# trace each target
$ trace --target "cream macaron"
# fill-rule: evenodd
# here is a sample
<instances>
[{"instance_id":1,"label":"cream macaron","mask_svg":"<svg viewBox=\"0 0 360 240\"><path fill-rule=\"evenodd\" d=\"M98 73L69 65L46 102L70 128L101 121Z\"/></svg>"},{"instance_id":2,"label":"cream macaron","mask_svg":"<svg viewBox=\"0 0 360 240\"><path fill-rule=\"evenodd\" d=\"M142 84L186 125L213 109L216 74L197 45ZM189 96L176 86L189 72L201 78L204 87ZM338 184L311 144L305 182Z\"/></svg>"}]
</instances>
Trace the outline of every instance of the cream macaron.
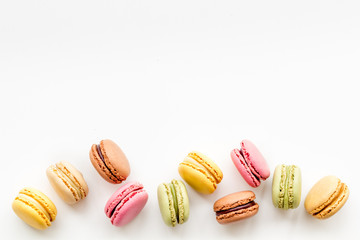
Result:
<instances>
[{"instance_id":1,"label":"cream macaron","mask_svg":"<svg viewBox=\"0 0 360 240\"><path fill-rule=\"evenodd\" d=\"M83 177L82 173L76 169L73 165L66 161L62 161L47 168L46 173L49 181L52 186L56 192L59 196L61 198L68 204L72 205L85 198L88 194L89 189L86 182Z\"/></svg>"}]
</instances>

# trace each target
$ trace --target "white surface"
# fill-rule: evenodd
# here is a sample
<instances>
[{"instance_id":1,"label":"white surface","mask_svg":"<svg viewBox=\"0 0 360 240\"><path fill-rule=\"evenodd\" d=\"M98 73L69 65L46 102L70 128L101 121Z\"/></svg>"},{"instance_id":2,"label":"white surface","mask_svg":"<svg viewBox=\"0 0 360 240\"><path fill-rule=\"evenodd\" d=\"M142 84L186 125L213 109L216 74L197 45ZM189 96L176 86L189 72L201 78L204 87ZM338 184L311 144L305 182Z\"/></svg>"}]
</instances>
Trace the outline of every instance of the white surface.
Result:
<instances>
[{"instance_id":1,"label":"white surface","mask_svg":"<svg viewBox=\"0 0 360 240\"><path fill-rule=\"evenodd\" d=\"M1 187L1 239L121 239L160 238L164 239L235 238L273 238L312 239L321 238L336 239L360 235L358 220L359 185L358 174L360 122L359 107L360 26L359 1L204 1L12 1L0 0L0 143L2 152ZM302 202L298 209L285 212L273 207L271 201L271 186L272 176L254 191L260 206L259 213L252 218L223 227L216 222L212 207L215 200L229 193L250 189L233 166L228 153L244 138L252 139L267 159L272 173L277 163L298 164L303 172L303 201L310 187L323 176L333 174L341 178L350 187L350 198L342 210L331 219L320 221L306 214ZM89 146L105 138L111 138L120 145L130 160L132 170L129 180L137 180L145 184L150 196L147 206L134 221L122 228L112 226L102 210L108 198L119 186L106 183L92 167L88 158ZM213 159L223 170L224 178L215 193L209 196L199 195L188 186L191 203L190 218L188 222L175 228L168 228L162 221L157 204L156 189L158 184L179 177L176 166L191 149L203 152ZM57 219L50 228L42 232L31 229L15 216L11 209L11 203L19 190L26 186L33 186L43 191L54 201L58 209ZM61 160L69 161L82 171L90 189L88 198L73 207L66 205L54 192L47 180L45 170L49 165Z\"/></svg>"}]
</instances>

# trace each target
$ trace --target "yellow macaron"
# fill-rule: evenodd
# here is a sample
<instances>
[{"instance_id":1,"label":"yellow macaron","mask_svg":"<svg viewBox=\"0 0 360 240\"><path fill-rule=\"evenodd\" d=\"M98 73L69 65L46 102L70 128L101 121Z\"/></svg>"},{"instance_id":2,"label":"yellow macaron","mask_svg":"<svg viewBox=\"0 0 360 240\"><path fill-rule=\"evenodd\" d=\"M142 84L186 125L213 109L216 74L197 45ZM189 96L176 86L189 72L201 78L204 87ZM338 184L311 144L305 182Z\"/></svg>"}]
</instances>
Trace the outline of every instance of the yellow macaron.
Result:
<instances>
[{"instance_id":1,"label":"yellow macaron","mask_svg":"<svg viewBox=\"0 0 360 240\"><path fill-rule=\"evenodd\" d=\"M50 226L51 226L51 222L55 220L57 214L57 210L53 202L44 194L40 191L36 189L32 188L23 188L19 193L12 203L12 207L17 216L29 225L37 229L43 230Z\"/></svg>"},{"instance_id":2,"label":"yellow macaron","mask_svg":"<svg viewBox=\"0 0 360 240\"><path fill-rule=\"evenodd\" d=\"M223 177L223 174L219 167L209 158L203 154L198 152L190 152L185 158L183 162L181 162L178 168L179 173L182 178L193 188L200 193L209 194L213 193L216 190L217 186L221 181Z\"/></svg>"}]
</instances>

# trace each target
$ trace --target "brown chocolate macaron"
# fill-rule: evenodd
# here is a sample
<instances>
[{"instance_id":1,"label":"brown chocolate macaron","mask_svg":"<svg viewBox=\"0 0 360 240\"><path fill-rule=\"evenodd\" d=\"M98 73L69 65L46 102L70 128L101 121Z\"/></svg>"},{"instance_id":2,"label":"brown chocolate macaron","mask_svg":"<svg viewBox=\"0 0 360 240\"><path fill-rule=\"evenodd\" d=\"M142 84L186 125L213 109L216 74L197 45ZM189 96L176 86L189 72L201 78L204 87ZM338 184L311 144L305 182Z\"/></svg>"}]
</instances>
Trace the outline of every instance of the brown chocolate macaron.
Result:
<instances>
[{"instance_id":1,"label":"brown chocolate macaron","mask_svg":"<svg viewBox=\"0 0 360 240\"><path fill-rule=\"evenodd\" d=\"M227 195L220 199L215 202L213 208L216 213L216 220L221 224L225 224L253 216L258 212L259 205L253 201L256 199L255 194L251 191L243 191Z\"/></svg>"},{"instance_id":2,"label":"brown chocolate macaron","mask_svg":"<svg viewBox=\"0 0 360 240\"><path fill-rule=\"evenodd\" d=\"M108 140L103 140L98 144L93 144L90 150L89 154L91 162L99 174L107 181L111 183L118 184L125 180L129 176L130 172L130 166L127 158L121 149L117 144L112 141L107 139Z\"/></svg>"}]
</instances>

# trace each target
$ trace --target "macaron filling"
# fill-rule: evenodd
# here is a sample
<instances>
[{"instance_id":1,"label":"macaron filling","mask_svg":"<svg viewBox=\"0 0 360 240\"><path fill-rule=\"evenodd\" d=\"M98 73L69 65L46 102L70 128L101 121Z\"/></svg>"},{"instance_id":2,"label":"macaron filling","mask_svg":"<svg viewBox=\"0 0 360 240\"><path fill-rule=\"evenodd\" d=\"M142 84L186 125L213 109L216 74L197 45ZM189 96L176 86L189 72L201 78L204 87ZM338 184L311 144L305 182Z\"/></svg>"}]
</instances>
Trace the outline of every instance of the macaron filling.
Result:
<instances>
[{"instance_id":1,"label":"macaron filling","mask_svg":"<svg viewBox=\"0 0 360 240\"><path fill-rule=\"evenodd\" d=\"M250 201L252 202L249 202L245 204L234 207L229 209L221 210L216 212L216 216L221 216L219 215L227 214L233 212L234 212L248 208L249 208L255 205L256 203L254 201Z\"/></svg>"},{"instance_id":2,"label":"macaron filling","mask_svg":"<svg viewBox=\"0 0 360 240\"><path fill-rule=\"evenodd\" d=\"M103 155L101 151L100 144L98 144L96 145L97 149L96 147L97 151L97 152L100 158L106 166L105 161Z\"/></svg>"},{"instance_id":3,"label":"macaron filling","mask_svg":"<svg viewBox=\"0 0 360 240\"><path fill-rule=\"evenodd\" d=\"M102 153L101 149L100 144L97 144L96 147L97 152L100 158L104 165L108 170L113 177L120 181L122 181L122 179L120 179L116 176L115 176L111 170L107 165L105 161L105 159Z\"/></svg>"}]
</instances>

